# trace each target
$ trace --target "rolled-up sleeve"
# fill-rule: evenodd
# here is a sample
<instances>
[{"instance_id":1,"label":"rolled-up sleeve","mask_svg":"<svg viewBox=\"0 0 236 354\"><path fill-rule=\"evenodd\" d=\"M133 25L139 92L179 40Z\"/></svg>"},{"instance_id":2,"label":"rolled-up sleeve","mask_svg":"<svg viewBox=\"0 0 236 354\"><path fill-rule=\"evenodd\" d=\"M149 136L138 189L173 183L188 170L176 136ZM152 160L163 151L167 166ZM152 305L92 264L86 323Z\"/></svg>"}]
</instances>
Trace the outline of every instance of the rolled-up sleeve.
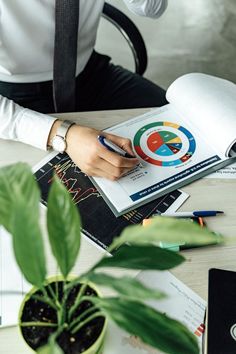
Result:
<instances>
[{"instance_id":1,"label":"rolled-up sleeve","mask_svg":"<svg viewBox=\"0 0 236 354\"><path fill-rule=\"evenodd\" d=\"M10 100L0 95L0 138L4 139L8 139L25 143L41 149L43 150L47 150L47 146L48 136L50 132L52 126L56 118L33 111L22 107Z\"/></svg>"},{"instance_id":2,"label":"rolled-up sleeve","mask_svg":"<svg viewBox=\"0 0 236 354\"><path fill-rule=\"evenodd\" d=\"M129 9L134 13L141 16L145 16L153 18L157 18L161 16L166 9L168 4L168 0L123 0Z\"/></svg>"}]
</instances>

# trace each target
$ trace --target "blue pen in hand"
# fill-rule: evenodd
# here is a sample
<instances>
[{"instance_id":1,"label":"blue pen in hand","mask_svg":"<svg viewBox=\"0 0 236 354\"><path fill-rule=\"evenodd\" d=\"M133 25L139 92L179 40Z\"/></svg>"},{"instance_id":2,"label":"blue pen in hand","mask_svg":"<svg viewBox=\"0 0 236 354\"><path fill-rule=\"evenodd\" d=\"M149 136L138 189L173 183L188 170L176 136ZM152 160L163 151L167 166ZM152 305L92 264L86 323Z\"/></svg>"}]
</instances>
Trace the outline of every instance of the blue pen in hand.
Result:
<instances>
[{"instance_id":1,"label":"blue pen in hand","mask_svg":"<svg viewBox=\"0 0 236 354\"><path fill-rule=\"evenodd\" d=\"M108 150L112 152L118 153L120 155L127 158L135 158L135 156L133 156L127 153L126 151L122 149L118 146L103 136L101 135L100 134L97 138L101 145L102 145Z\"/></svg>"}]
</instances>

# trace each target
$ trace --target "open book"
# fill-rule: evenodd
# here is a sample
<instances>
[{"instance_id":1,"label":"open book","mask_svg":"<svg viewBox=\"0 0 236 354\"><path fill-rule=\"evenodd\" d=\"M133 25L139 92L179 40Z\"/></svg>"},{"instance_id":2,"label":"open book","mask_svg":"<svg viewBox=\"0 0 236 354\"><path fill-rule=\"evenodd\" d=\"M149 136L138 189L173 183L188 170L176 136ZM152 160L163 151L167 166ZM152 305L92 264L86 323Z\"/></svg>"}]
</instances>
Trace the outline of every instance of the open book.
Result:
<instances>
[{"instance_id":1,"label":"open book","mask_svg":"<svg viewBox=\"0 0 236 354\"><path fill-rule=\"evenodd\" d=\"M236 85L226 80L198 73L181 76L170 86L167 92L167 98L170 103L163 107L155 109L144 115L132 119L105 130L113 134L126 137L131 139L135 153L142 164L115 182L100 178L93 178L92 180L116 216L120 215L158 197L208 174L233 162L236 155Z\"/></svg>"}]
</instances>

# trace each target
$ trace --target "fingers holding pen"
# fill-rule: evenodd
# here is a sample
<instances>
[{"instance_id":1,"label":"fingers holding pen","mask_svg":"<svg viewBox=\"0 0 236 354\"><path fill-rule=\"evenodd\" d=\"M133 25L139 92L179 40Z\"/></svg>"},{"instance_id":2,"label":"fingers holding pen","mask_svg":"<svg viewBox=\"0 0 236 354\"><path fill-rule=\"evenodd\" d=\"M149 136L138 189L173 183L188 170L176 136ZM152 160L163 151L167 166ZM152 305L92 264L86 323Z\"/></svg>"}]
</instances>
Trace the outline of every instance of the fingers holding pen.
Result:
<instances>
[{"instance_id":1,"label":"fingers holding pen","mask_svg":"<svg viewBox=\"0 0 236 354\"><path fill-rule=\"evenodd\" d=\"M113 134L105 133L104 136L110 141L122 149L122 150L126 151L129 155L135 157L135 156L134 152L132 148L132 144L130 139L118 136Z\"/></svg>"},{"instance_id":2,"label":"fingers holding pen","mask_svg":"<svg viewBox=\"0 0 236 354\"><path fill-rule=\"evenodd\" d=\"M116 166L113 164L102 158L100 158L98 163L97 166L101 170L107 173L110 177L109 179L112 180L117 180L132 169L135 167L133 166L124 166L124 165L122 161ZM117 154L113 153L111 154L115 154L115 155ZM123 158L121 157L121 159L125 159Z\"/></svg>"},{"instance_id":3,"label":"fingers holding pen","mask_svg":"<svg viewBox=\"0 0 236 354\"><path fill-rule=\"evenodd\" d=\"M115 152L111 152L104 147L102 145L98 152L100 158L106 161L114 167L122 169L122 168L131 169L135 167L139 164L139 162L138 158L134 157L135 158L130 158L124 157Z\"/></svg>"},{"instance_id":4,"label":"fingers holding pen","mask_svg":"<svg viewBox=\"0 0 236 354\"><path fill-rule=\"evenodd\" d=\"M128 158L120 155L119 153L108 150L105 146L101 146L101 148L99 148L98 154L100 158L99 164L99 168L100 168L105 171L112 175L112 180L115 180L121 177L128 172L132 170L139 164L139 160L136 158Z\"/></svg>"},{"instance_id":5,"label":"fingers holding pen","mask_svg":"<svg viewBox=\"0 0 236 354\"><path fill-rule=\"evenodd\" d=\"M98 140L101 146L99 149L99 156L114 166L118 168L125 168L132 169L139 164L139 160L136 157L132 149L132 145L129 139L110 134L105 134L105 136L103 135L98 136Z\"/></svg>"}]
</instances>

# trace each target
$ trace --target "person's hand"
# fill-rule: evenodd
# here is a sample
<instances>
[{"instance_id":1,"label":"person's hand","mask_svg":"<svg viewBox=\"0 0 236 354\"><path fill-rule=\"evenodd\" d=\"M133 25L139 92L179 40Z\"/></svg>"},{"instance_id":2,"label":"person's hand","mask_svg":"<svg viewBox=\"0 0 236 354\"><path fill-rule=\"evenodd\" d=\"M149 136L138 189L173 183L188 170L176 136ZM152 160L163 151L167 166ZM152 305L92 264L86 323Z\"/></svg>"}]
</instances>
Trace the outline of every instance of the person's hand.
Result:
<instances>
[{"instance_id":1,"label":"person's hand","mask_svg":"<svg viewBox=\"0 0 236 354\"><path fill-rule=\"evenodd\" d=\"M69 128L66 138L67 142L67 147L66 151L71 158L80 169L89 176L104 177L111 180L116 180L139 164L139 160L135 156L132 149L131 140L110 134L94 129L76 125L74 125ZM99 134L102 135L134 157L135 158L125 158L116 153L110 151L100 144L97 138Z\"/></svg>"}]
</instances>

